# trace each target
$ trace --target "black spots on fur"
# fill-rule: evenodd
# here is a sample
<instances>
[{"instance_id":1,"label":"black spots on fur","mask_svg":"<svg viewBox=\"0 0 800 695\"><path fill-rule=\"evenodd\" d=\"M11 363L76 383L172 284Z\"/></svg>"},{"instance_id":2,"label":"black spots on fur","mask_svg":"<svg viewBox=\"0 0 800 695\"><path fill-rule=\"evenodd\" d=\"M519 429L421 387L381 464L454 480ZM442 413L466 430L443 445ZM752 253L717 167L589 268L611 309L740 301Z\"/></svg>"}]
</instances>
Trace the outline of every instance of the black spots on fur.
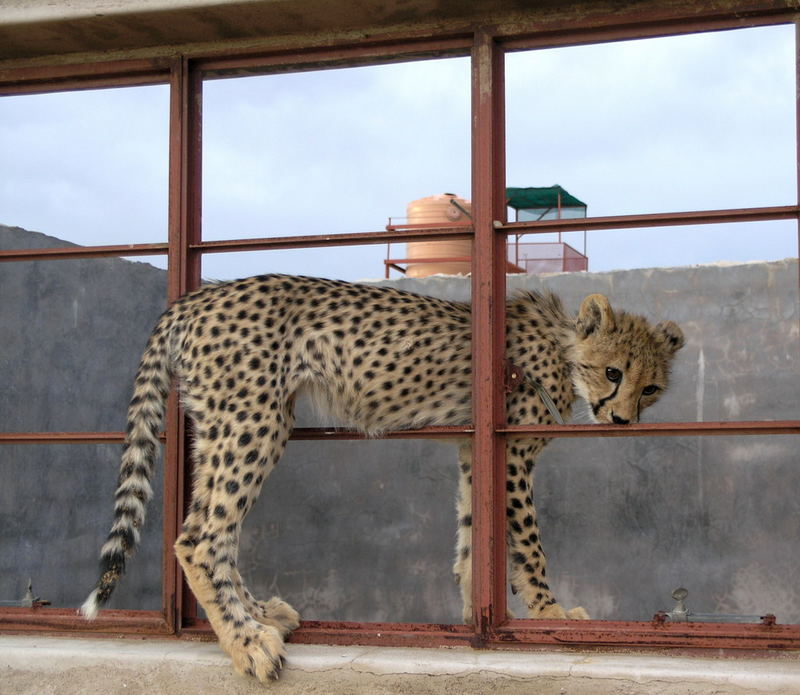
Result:
<instances>
[{"instance_id":1,"label":"black spots on fur","mask_svg":"<svg viewBox=\"0 0 800 695\"><path fill-rule=\"evenodd\" d=\"M243 510L247 505L248 501L248 497L246 495L241 497L240 497L238 501L237 502L237 507L239 510Z\"/></svg>"},{"instance_id":2,"label":"black spots on fur","mask_svg":"<svg viewBox=\"0 0 800 695\"><path fill-rule=\"evenodd\" d=\"M239 483L234 480L229 480L225 486L226 492L231 495L233 495L237 493L239 489Z\"/></svg>"},{"instance_id":3,"label":"black spots on fur","mask_svg":"<svg viewBox=\"0 0 800 695\"><path fill-rule=\"evenodd\" d=\"M227 512L224 506L220 504L214 507L213 513L215 517L221 519L225 518Z\"/></svg>"},{"instance_id":4,"label":"black spots on fur","mask_svg":"<svg viewBox=\"0 0 800 695\"><path fill-rule=\"evenodd\" d=\"M463 527L471 527L472 525L472 514L468 514L459 519L459 525Z\"/></svg>"},{"instance_id":5,"label":"black spots on fur","mask_svg":"<svg viewBox=\"0 0 800 695\"><path fill-rule=\"evenodd\" d=\"M245 447L250 444L252 440L252 436L249 432L244 432L239 436L238 441L238 447Z\"/></svg>"}]
</instances>

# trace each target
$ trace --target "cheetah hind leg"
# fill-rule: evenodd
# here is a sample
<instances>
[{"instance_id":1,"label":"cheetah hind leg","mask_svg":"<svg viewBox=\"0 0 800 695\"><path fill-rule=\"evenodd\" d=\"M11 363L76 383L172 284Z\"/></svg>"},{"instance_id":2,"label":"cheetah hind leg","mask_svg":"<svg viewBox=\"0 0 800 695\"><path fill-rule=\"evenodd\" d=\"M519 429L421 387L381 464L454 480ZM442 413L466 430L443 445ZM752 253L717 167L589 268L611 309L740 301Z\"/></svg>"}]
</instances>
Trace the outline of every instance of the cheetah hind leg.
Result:
<instances>
[{"instance_id":1,"label":"cheetah hind leg","mask_svg":"<svg viewBox=\"0 0 800 695\"><path fill-rule=\"evenodd\" d=\"M274 621L279 614L288 623L268 624L257 620L243 600L245 590L237 566L238 547L240 527L263 482L274 467L283 451L291 429L291 410L277 414L269 424L276 436L260 438L251 452L243 450L241 436L215 444L198 432L197 441L198 463L190 519L175 546L179 560L193 593L205 611L222 649L230 655L235 669L240 674L253 676L262 682L278 677L285 655L283 639L293 615L277 602L265 603L260 617ZM214 466L204 454L213 446L218 447L219 455L230 461L225 467ZM254 462L258 465L259 475L239 478L226 478ZM233 498L232 488L239 499Z\"/></svg>"}]
</instances>

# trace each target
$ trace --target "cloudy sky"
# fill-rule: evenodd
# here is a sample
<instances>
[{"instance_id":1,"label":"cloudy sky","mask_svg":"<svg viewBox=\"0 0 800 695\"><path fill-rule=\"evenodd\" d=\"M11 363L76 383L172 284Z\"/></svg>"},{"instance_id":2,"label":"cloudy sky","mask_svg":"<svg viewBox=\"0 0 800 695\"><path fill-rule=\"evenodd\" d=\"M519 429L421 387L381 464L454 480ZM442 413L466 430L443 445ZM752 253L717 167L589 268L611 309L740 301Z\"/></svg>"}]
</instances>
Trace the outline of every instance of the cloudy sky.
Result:
<instances>
[{"instance_id":1,"label":"cloudy sky","mask_svg":"<svg viewBox=\"0 0 800 695\"><path fill-rule=\"evenodd\" d=\"M792 204L796 203L794 33L791 25L680 37L517 53L507 56L507 183L511 186L543 186L559 183L588 204L590 216ZM446 191L470 197L469 64L466 58L382 66L213 81L205 86L203 228L206 239L383 230L389 216L402 218L408 201ZM168 92L166 86L0 98L0 221L82 244L110 244L166 240ZM774 259L797 255L797 231L794 223L779 222L590 233L587 248L591 270ZM352 279L382 277L385 246L206 256L203 275L220 279L276 270ZM582 251L582 234L567 239Z\"/></svg>"}]
</instances>

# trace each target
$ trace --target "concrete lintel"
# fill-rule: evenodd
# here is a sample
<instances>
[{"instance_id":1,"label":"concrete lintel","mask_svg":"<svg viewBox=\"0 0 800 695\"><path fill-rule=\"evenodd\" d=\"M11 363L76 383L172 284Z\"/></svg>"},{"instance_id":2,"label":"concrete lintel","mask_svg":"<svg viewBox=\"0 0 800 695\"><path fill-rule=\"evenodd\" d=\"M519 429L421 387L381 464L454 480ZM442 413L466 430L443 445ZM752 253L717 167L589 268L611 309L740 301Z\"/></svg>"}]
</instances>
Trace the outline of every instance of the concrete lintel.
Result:
<instances>
[{"instance_id":1,"label":"concrete lintel","mask_svg":"<svg viewBox=\"0 0 800 695\"><path fill-rule=\"evenodd\" d=\"M279 682L262 685L235 675L229 661L216 644L165 640L108 640L18 636L4 636L0 638L0 693L50 693L91 695L95 693L233 693L370 693L535 693L539 695L603 695L607 693L678 695L765 693L783 695L800 693L800 662L795 658L749 658L721 659L635 654L524 652L290 645L284 673Z\"/></svg>"}]
</instances>

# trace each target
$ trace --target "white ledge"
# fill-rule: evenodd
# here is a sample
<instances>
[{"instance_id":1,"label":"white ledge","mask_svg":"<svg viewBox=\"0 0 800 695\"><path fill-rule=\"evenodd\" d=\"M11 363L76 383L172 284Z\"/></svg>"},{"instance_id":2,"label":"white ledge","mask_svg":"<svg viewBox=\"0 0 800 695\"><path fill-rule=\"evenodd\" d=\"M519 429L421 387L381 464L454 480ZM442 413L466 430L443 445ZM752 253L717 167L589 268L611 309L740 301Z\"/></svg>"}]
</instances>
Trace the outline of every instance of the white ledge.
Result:
<instances>
[{"instance_id":1,"label":"white ledge","mask_svg":"<svg viewBox=\"0 0 800 695\"><path fill-rule=\"evenodd\" d=\"M800 694L800 661L795 653L766 658L703 658L659 655L571 652L480 651L467 649L426 649L289 645L286 665L280 681L264 685L235 675L228 659L216 644L156 639L76 639L32 636L0 636L0 693L31 694L50 693L91 695L95 693L234 693L258 693L268 689L278 693L370 693L470 693L558 695L650 694L735 695L747 693Z\"/></svg>"}]
</instances>

